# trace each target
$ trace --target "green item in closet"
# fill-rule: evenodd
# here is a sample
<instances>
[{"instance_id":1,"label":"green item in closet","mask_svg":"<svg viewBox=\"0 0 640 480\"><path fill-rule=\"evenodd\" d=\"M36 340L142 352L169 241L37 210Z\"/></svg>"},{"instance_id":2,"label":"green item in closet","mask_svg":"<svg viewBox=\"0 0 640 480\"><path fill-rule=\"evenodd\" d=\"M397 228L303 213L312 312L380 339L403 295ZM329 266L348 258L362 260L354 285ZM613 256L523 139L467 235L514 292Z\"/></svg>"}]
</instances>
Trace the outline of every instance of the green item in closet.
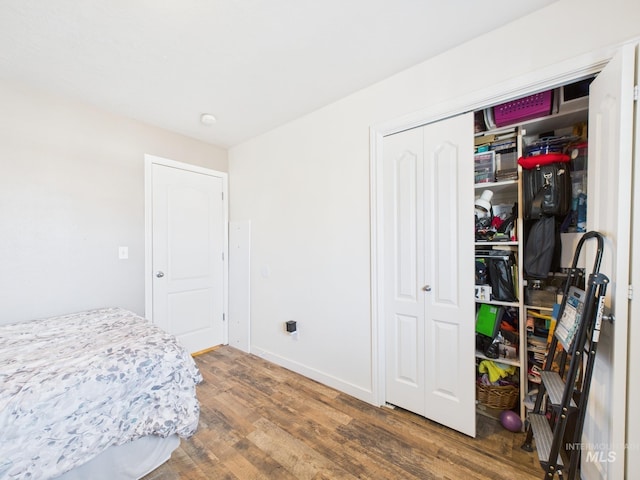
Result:
<instances>
[{"instance_id":1,"label":"green item in closet","mask_svg":"<svg viewBox=\"0 0 640 480\"><path fill-rule=\"evenodd\" d=\"M476 332L489 337L493 338L497 332L502 312L502 307L486 304L481 304L478 310L476 320Z\"/></svg>"}]
</instances>

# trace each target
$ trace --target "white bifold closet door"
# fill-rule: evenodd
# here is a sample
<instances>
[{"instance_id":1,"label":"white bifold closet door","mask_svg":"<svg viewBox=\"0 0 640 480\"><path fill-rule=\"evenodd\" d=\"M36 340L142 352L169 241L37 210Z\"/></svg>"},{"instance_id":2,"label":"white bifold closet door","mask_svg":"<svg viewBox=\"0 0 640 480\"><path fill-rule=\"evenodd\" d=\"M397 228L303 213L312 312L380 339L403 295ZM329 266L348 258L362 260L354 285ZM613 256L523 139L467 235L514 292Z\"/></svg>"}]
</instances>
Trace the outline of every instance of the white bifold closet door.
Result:
<instances>
[{"instance_id":1,"label":"white bifold closet door","mask_svg":"<svg viewBox=\"0 0 640 480\"><path fill-rule=\"evenodd\" d=\"M473 115L469 113L389 136L384 138L383 197L383 245L384 305L386 376L385 398L386 402L409 410L471 436L475 436L475 341L474 254Z\"/></svg>"},{"instance_id":2,"label":"white bifold closet door","mask_svg":"<svg viewBox=\"0 0 640 480\"><path fill-rule=\"evenodd\" d=\"M625 473L626 460L631 465L637 455L633 455L633 442L627 447L628 437L637 427L625 424L625 410L631 416L638 405L627 405L627 382L634 382L634 376L629 374L628 348L635 349L638 345L629 345L630 277L631 247L632 169L633 142L634 86L640 73L636 64L637 46L627 45L617 53L591 83L589 97L589 148L587 229L601 232L606 239L600 272L608 276L610 282L605 303L615 321L603 323L597 351L581 445L581 477L587 479L632 478L638 471L629 468ZM587 274L591 271L593 260L587 259ZM592 258L592 252L587 251L587 256Z\"/></svg>"}]
</instances>

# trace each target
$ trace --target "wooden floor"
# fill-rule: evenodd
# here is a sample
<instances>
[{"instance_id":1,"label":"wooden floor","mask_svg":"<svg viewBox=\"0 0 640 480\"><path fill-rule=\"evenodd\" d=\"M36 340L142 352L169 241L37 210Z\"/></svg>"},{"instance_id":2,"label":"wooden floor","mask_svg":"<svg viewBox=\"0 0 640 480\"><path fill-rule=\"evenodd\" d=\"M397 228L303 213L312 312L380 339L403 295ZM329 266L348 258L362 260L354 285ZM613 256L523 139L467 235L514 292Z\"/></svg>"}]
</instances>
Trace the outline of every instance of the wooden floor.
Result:
<instances>
[{"instance_id":1,"label":"wooden floor","mask_svg":"<svg viewBox=\"0 0 640 480\"><path fill-rule=\"evenodd\" d=\"M198 388L201 411L199 429L193 437L182 442L169 461L147 476L145 480L191 479L241 480L262 479L290 480L363 479L443 479L458 480L487 479L540 479L544 476L535 453L527 453L520 449L524 434L508 432L495 420L478 415L477 438L473 439L403 410L373 406L256 357L230 347L222 347L195 358L205 380Z\"/></svg>"}]
</instances>

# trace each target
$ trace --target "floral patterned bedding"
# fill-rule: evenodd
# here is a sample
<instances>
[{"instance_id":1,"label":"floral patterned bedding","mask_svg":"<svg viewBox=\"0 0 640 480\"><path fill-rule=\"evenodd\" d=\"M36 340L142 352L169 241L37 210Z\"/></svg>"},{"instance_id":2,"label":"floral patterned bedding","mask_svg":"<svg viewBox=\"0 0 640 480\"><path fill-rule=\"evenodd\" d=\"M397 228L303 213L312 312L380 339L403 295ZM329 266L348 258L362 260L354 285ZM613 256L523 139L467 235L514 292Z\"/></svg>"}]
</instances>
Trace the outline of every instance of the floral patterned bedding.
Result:
<instances>
[{"instance_id":1,"label":"floral patterned bedding","mask_svg":"<svg viewBox=\"0 0 640 480\"><path fill-rule=\"evenodd\" d=\"M175 338L134 313L118 308L108 308L22 323L0 326L0 479L53 478L85 462L112 445L119 445L146 435L168 436L176 433L185 439L196 431L199 415L199 406L194 387L203 379L192 358L177 342Z\"/></svg>"}]
</instances>

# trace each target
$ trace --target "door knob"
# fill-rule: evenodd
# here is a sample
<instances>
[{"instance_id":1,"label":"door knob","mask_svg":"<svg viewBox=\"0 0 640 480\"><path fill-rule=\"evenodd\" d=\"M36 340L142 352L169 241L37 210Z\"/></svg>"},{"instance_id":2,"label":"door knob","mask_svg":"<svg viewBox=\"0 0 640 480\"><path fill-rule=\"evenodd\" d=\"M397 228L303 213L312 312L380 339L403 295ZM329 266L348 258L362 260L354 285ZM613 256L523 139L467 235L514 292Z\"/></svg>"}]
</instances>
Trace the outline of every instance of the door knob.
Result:
<instances>
[{"instance_id":1,"label":"door knob","mask_svg":"<svg viewBox=\"0 0 640 480\"><path fill-rule=\"evenodd\" d=\"M157 279L158 278L160 278L164 277L164 272L160 271L159 270L156 274Z\"/></svg>"},{"instance_id":2,"label":"door knob","mask_svg":"<svg viewBox=\"0 0 640 480\"><path fill-rule=\"evenodd\" d=\"M431 287L430 285L426 285L421 289L426 292L430 292L431 291Z\"/></svg>"}]
</instances>

